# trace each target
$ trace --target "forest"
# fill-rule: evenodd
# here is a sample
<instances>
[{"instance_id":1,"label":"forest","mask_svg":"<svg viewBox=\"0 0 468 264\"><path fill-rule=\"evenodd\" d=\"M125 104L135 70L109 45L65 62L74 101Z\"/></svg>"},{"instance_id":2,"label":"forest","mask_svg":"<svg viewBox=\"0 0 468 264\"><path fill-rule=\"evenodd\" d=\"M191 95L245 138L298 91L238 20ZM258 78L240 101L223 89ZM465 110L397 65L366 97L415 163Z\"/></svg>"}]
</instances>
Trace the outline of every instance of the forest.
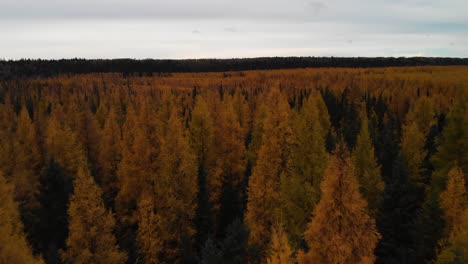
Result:
<instances>
[{"instance_id":1,"label":"forest","mask_svg":"<svg viewBox=\"0 0 468 264\"><path fill-rule=\"evenodd\" d=\"M468 65L468 58L432 57L260 57L256 58L210 59L146 59L142 60L132 59L82 59L78 58L72 59L45 60L41 59L0 60L0 79L15 79L29 77L48 77L67 74L104 73L121 73L125 75L149 76L182 72L214 72L283 69L330 67L362 68L375 67L418 66L431 66Z\"/></svg>"},{"instance_id":2,"label":"forest","mask_svg":"<svg viewBox=\"0 0 468 264\"><path fill-rule=\"evenodd\" d=\"M1 62L4 75L0 80L0 263L266 263L270 264L305 263L345 264L350 263L468 263L468 65L383 67L392 60L387 59L386 63L329 68L324 64L318 68L277 69L267 62L255 70L233 67L210 72L216 63L204 69L154 70L151 65L138 72L151 74L128 74L125 66L91 72L58 66L52 72L47 66L58 62L23 61Z\"/></svg>"}]
</instances>

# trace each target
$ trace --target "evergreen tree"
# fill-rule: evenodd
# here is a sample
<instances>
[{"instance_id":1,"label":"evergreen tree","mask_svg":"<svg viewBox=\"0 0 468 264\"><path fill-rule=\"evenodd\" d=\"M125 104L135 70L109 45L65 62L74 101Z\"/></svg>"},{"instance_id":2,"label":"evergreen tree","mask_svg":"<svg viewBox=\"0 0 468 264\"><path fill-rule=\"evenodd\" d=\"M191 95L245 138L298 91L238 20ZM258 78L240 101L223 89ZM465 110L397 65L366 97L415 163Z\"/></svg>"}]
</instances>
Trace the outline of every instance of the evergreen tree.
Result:
<instances>
[{"instance_id":1,"label":"evergreen tree","mask_svg":"<svg viewBox=\"0 0 468 264\"><path fill-rule=\"evenodd\" d=\"M45 171L40 178L40 192L39 197L40 209L38 213L39 217L39 223L33 236L37 240L34 244L38 243L36 247L41 252L44 258L47 263L60 263L59 250L65 247L65 243L68 233L68 227L67 215L69 196L72 191L72 182L71 177L67 176L63 168L57 163L53 157L47 163Z\"/></svg>"},{"instance_id":2,"label":"evergreen tree","mask_svg":"<svg viewBox=\"0 0 468 264\"><path fill-rule=\"evenodd\" d=\"M227 228L225 238L219 243L215 243L217 242L209 238L205 243L202 251L201 262L205 264L211 263L214 264L220 263L233 264L242 264L248 262L247 258L248 252L247 253L248 245L248 231L241 221L239 219L235 219Z\"/></svg>"},{"instance_id":3,"label":"evergreen tree","mask_svg":"<svg viewBox=\"0 0 468 264\"><path fill-rule=\"evenodd\" d=\"M393 165L392 177L386 183L381 213L377 222L379 231L383 235L376 250L379 263L406 263L411 260L415 251L413 242L412 231L414 227L413 221L415 220L418 207L414 186L409 179L408 174L401 156L398 156Z\"/></svg>"},{"instance_id":4,"label":"evergreen tree","mask_svg":"<svg viewBox=\"0 0 468 264\"><path fill-rule=\"evenodd\" d=\"M126 255L118 249L116 238L113 233L115 226L115 222L113 214L105 208L102 198L102 191L95 183L87 168L80 168L74 182L74 192L70 200L70 204L68 209L69 221L69 235L66 242L66 250L62 255L63 261L69 263L125 263Z\"/></svg>"},{"instance_id":5,"label":"evergreen tree","mask_svg":"<svg viewBox=\"0 0 468 264\"><path fill-rule=\"evenodd\" d=\"M230 264L239 264L247 262L247 256L248 242L249 232L244 224L240 219L234 219L232 223L227 227L225 237L222 242L220 247L223 254L223 263Z\"/></svg>"},{"instance_id":6,"label":"evergreen tree","mask_svg":"<svg viewBox=\"0 0 468 264\"><path fill-rule=\"evenodd\" d=\"M361 196L359 192L359 185L355 175L354 169L350 158L346 157L345 151L340 148L337 151L336 155L332 156L327 167L321 187L322 194L320 200L313 213L313 219L309 224L304 236L309 248L307 253L300 251L298 255L298 259L299 263L373 263L375 260L374 252L380 237L375 225L375 221L368 213L367 203Z\"/></svg>"},{"instance_id":7,"label":"evergreen tree","mask_svg":"<svg viewBox=\"0 0 468 264\"><path fill-rule=\"evenodd\" d=\"M206 240L202 249L201 256L201 263L204 264L215 264L222 263L222 252L213 240L209 238L209 239Z\"/></svg>"}]
</instances>

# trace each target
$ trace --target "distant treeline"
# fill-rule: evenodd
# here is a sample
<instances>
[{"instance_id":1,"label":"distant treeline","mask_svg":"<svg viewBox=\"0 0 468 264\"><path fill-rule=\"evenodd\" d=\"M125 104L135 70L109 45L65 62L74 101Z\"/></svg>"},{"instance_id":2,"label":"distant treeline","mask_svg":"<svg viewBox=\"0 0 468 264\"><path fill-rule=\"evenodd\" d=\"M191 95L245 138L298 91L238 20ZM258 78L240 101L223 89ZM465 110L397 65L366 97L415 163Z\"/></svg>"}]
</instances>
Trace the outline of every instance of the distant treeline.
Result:
<instances>
[{"instance_id":1,"label":"distant treeline","mask_svg":"<svg viewBox=\"0 0 468 264\"><path fill-rule=\"evenodd\" d=\"M468 65L468 58L407 57L378 57L372 58L366 57L263 57L261 58L223 59L200 59L170 60L148 59L143 60L129 59L96 59L92 60L84 59L36 60L25 59L19 60L0 60L0 78L7 79L39 76L44 77L65 74L95 73L102 72L117 72L126 75L134 74L141 75L151 75L160 73L181 72L212 72L257 70L323 67L347 67L356 68L379 67L418 66L430 65L434 66L453 65Z\"/></svg>"}]
</instances>

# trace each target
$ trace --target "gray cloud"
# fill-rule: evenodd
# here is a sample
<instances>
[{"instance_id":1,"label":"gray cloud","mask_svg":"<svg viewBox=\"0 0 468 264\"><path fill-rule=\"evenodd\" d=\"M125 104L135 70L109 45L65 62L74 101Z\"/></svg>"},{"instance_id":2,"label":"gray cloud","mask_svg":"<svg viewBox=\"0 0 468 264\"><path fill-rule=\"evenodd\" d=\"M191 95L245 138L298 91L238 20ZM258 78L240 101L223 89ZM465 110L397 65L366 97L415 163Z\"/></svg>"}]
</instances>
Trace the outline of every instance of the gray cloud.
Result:
<instances>
[{"instance_id":1,"label":"gray cloud","mask_svg":"<svg viewBox=\"0 0 468 264\"><path fill-rule=\"evenodd\" d=\"M232 33L235 33L239 31L235 28L233 27L232 27L226 27L225 26L224 31Z\"/></svg>"},{"instance_id":2,"label":"gray cloud","mask_svg":"<svg viewBox=\"0 0 468 264\"><path fill-rule=\"evenodd\" d=\"M226 57L306 55L323 56L398 56L421 54L431 56L468 56L468 0L327 0L236 0L173 0L169 1L151 0L0 0L0 58L43 57L51 58L70 57L122 57L153 58Z\"/></svg>"},{"instance_id":3,"label":"gray cloud","mask_svg":"<svg viewBox=\"0 0 468 264\"><path fill-rule=\"evenodd\" d=\"M326 8L326 5L322 2L318 2L318 1L316 2L312 2L308 3L308 7L312 9L313 10L313 14L318 15L322 9Z\"/></svg>"}]
</instances>

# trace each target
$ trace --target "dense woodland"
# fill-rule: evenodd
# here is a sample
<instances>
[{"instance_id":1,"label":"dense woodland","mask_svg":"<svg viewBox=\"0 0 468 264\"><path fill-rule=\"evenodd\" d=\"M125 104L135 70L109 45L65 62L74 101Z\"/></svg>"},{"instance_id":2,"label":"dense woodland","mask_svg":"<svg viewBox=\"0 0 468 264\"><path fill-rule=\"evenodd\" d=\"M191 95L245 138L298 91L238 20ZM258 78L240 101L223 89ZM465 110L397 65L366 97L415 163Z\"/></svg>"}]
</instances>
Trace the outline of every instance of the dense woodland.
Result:
<instances>
[{"instance_id":1,"label":"dense woodland","mask_svg":"<svg viewBox=\"0 0 468 264\"><path fill-rule=\"evenodd\" d=\"M411 66L417 66L468 65L468 58L423 57L303 57L261 57L255 58L213 59L187 59L183 60L155 59L136 60L132 59L99 59L91 60L85 59L35 60L28 59L16 60L0 60L0 79L15 79L29 77L48 77L65 74L104 73L121 73L125 75L151 76L179 72L213 72L280 69L285 69L319 67L342 67L353 68Z\"/></svg>"},{"instance_id":2,"label":"dense woodland","mask_svg":"<svg viewBox=\"0 0 468 264\"><path fill-rule=\"evenodd\" d=\"M429 66L389 68L335 68L130 75L121 72L59 75L29 78L0 79L0 263L375 263L468 263L468 215L466 190L468 179L468 66Z\"/></svg>"}]
</instances>

